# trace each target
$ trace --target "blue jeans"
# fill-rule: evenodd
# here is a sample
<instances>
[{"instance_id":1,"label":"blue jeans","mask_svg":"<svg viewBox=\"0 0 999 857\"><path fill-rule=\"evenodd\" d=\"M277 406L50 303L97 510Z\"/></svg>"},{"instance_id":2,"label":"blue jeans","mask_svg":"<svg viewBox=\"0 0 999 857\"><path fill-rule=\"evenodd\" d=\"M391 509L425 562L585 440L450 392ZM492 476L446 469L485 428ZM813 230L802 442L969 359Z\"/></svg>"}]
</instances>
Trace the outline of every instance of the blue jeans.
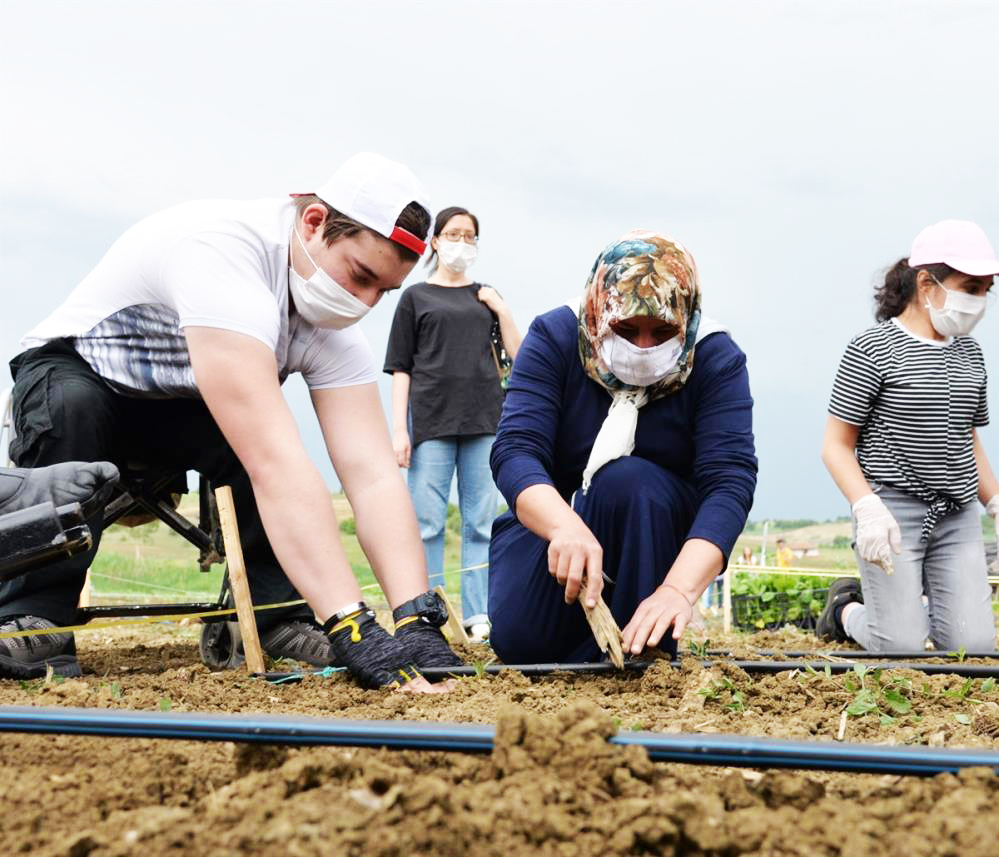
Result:
<instances>
[{"instance_id":1,"label":"blue jeans","mask_svg":"<svg viewBox=\"0 0 999 857\"><path fill-rule=\"evenodd\" d=\"M494 435L441 437L421 442L413 448L408 481L420 528L431 586L444 585L444 538L449 494L453 475L457 469L459 508L462 522L461 563L463 568L487 563L492 524L497 512L498 493L492 478L489 461ZM487 621L488 567L461 574L462 613L465 626Z\"/></svg>"},{"instance_id":2,"label":"blue jeans","mask_svg":"<svg viewBox=\"0 0 999 857\"><path fill-rule=\"evenodd\" d=\"M902 553L893 556L894 572L890 577L878 566L858 558L865 604L850 611L845 629L847 635L869 651L922 651L928 637L938 650L995 651L996 633L977 502L973 502L940 519L927 542L920 543L920 527L928 505L908 494L887 487L875 486L875 491L895 518L901 531ZM925 607L922 598L925 593L928 603Z\"/></svg>"}]
</instances>

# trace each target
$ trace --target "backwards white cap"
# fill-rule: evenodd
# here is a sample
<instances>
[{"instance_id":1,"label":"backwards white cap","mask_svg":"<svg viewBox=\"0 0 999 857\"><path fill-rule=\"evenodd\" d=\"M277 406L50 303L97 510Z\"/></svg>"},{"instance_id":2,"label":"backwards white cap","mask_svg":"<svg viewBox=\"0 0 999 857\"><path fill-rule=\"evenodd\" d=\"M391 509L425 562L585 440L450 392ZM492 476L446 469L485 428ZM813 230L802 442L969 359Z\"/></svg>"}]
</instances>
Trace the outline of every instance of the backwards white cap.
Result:
<instances>
[{"instance_id":1,"label":"backwards white cap","mask_svg":"<svg viewBox=\"0 0 999 857\"><path fill-rule=\"evenodd\" d=\"M425 252L430 230L422 237L396 226L396 222L403 209L414 201L430 212L429 197L423 185L405 165L371 152L361 152L349 158L314 194L334 209L391 240L420 255Z\"/></svg>"}]
</instances>

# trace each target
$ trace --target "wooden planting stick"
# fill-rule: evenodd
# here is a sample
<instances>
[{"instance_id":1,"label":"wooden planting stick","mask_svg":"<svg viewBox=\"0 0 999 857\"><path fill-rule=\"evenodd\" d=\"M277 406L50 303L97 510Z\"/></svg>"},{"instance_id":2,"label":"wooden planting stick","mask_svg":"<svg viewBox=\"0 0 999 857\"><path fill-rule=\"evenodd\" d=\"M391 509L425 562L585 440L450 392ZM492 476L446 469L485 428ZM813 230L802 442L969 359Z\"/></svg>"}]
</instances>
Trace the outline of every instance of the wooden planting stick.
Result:
<instances>
[{"instance_id":1,"label":"wooden planting stick","mask_svg":"<svg viewBox=\"0 0 999 857\"><path fill-rule=\"evenodd\" d=\"M443 600L446 606L448 614L447 626L454 640L465 645L470 643L469 638L462 624L458 619L455 611L449 599L443 586L438 585L433 589Z\"/></svg>"},{"instance_id":2,"label":"wooden planting stick","mask_svg":"<svg viewBox=\"0 0 999 857\"><path fill-rule=\"evenodd\" d=\"M600 650L609 656L613 664L620 669L624 667L624 656L621 631L602 596L598 596L596 607L588 608L585 603L586 576L584 575L581 584L579 602L582 607Z\"/></svg>"},{"instance_id":3,"label":"wooden planting stick","mask_svg":"<svg viewBox=\"0 0 999 857\"><path fill-rule=\"evenodd\" d=\"M218 513L224 541L230 585L233 594L243 645L246 665L250 673L263 673L265 669L246 572L236 518L232 493L230 486L221 486L215 490Z\"/></svg>"}]
</instances>

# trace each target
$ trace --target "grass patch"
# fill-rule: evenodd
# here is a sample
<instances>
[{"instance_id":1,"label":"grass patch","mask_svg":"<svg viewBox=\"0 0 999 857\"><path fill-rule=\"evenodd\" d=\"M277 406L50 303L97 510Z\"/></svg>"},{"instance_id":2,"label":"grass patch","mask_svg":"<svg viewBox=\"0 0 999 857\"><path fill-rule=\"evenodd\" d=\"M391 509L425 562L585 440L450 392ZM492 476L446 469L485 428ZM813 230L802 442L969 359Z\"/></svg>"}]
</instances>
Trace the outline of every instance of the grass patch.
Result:
<instances>
[{"instance_id":1,"label":"grass patch","mask_svg":"<svg viewBox=\"0 0 999 857\"><path fill-rule=\"evenodd\" d=\"M98 603L161 603L212 600L218 596L223 575L223 564L214 565L209 572L202 572L198 565L198 549L161 522L156 521L133 529L114 524L103 533L100 549L91 568L92 598ZM340 521L340 537L354 575L363 588L378 584L354 531L353 520L341 496L333 498ZM460 522L456 514L450 514L445 535L446 590L454 603L460 601ZM193 520L197 517L198 497L193 493L184 497L179 511ZM379 588L364 590L365 598L374 605L384 604L384 597Z\"/></svg>"}]
</instances>

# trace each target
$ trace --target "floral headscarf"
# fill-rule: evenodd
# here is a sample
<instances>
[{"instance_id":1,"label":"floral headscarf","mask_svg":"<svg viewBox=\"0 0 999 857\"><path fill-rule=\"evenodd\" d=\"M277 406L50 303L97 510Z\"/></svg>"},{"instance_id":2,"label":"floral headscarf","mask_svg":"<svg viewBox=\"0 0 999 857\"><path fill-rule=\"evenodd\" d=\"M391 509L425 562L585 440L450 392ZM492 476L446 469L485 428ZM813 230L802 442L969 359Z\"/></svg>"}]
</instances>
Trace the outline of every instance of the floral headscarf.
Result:
<instances>
[{"instance_id":1,"label":"floral headscarf","mask_svg":"<svg viewBox=\"0 0 999 857\"><path fill-rule=\"evenodd\" d=\"M699 283L694 259L680 243L669 237L648 231L632 231L605 249L594 264L577 312L579 351L585 373L610 392L612 400L608 413L596 437L583 475L582 488L585 494L596 472L606 464L633 451L639 409L651 400L676 392L684 385L693 367L694 351L701 319ZM612 329L610 324L636 316L645 316L676 324L683 333L683 349L676 365L662 378L646 388L624 383L613 374L600 357L600 344Z\"/></svg>"},{"instance_id":2,"label":"floral headscarf","mask_svg":"<svg viewBox=\"0 0 999 857\"><path fill-rule=\"evenodd\" d=\"M620 381L600 359L600 343L611 330L612 323L636 316L646 316L677 324L684 335L684 347L676 366L665 377L644 389L649 401L674 392L683 386L693 367L694 351L700 317L700 288L695 263L688 251L675 239L653 232L637 230L629 233L607 247L597 259L587 282L578 313L580 354L585 374L610 391L641 389Z\"/></svg>"}]
</instances>

